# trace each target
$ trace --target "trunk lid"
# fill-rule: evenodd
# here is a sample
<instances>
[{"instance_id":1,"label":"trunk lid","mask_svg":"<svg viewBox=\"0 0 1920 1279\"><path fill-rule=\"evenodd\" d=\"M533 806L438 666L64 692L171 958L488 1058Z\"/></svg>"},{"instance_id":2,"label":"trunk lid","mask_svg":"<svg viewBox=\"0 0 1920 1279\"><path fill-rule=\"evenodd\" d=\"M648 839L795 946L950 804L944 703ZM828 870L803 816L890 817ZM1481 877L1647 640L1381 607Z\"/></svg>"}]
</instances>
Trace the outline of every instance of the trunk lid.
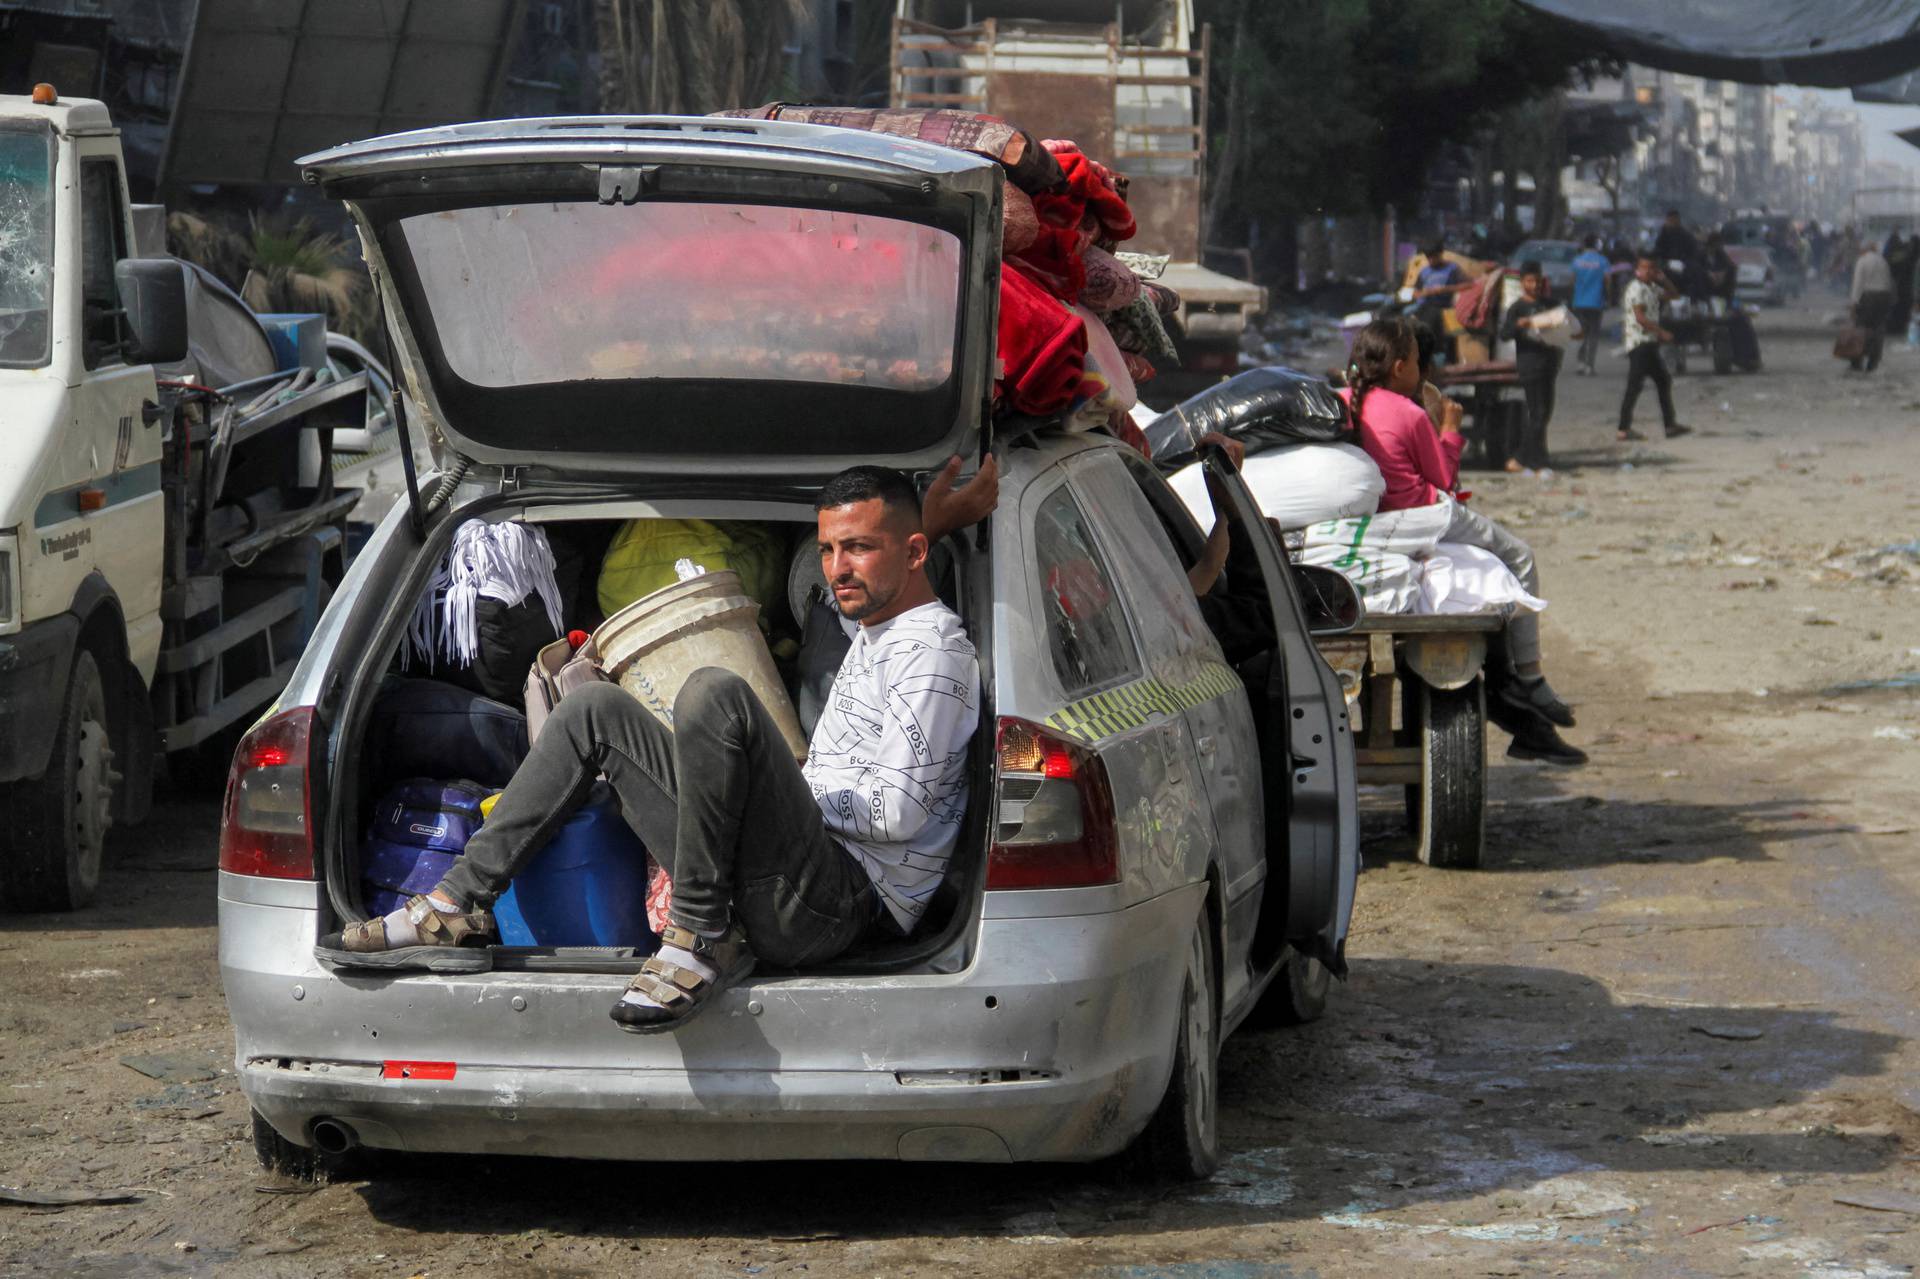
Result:
<instances>
[{"instance_id":1,"label":"trunk lid","mask_svg":"<svg viewBox=\"0 0 1920 1279\"><path fill-rule=\"evenodd\" d=\"M479 466L567 476L764 476L805 482L863 461L920 469L976 447L992 385L1001 179L993 163L936 145L834 128L730 119L590 117L477 123L376 138L302 158L304 178L350 206L381 290L410 403L454 450Z\"/></svg>"}]
</instances>

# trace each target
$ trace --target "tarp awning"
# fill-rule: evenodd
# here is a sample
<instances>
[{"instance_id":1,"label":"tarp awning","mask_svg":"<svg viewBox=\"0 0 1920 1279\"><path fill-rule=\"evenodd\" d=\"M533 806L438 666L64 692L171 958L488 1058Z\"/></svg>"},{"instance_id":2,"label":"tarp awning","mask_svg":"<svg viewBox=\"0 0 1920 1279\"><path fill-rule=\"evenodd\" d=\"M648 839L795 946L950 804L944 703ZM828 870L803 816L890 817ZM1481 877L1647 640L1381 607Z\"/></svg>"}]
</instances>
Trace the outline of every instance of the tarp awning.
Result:
<instances>
[{"instance_id":1,"label":"tarp awning","mask_svg":"<svg viewBox=\"0 0 1920 1279\"><path fill-rule=\"evenodd\" d=\"M490 116L526 0L199 0L161 174L163 183L295 184L298 180L295 157L361 138Z\"/></svg>"},{"instance_id":2,"label":"tarp awning","mask_svg":"<svg viewBox=\"0 0 1920 1279\"><path fill-rule=\"evenodd\" d=\"M1622 59L1663 70L1741 82L1846 87L1886 79L1920 68L1920 7L1908 0L1685 0L1521 0L1527 7L1574 28Z\"/></svg>"},{"instance_id":3,"label":"tarp awning","mask_svg":"<svg viewBox=\"0 0 1920 1279\"><path fill-rule=\"evenodd\" d=\"M1868 103L1910 105L1920 105L1920 72L1909 73L1869 84L1856 85L1851 94L1856 101Z\"/></svg>"}]
</instances>

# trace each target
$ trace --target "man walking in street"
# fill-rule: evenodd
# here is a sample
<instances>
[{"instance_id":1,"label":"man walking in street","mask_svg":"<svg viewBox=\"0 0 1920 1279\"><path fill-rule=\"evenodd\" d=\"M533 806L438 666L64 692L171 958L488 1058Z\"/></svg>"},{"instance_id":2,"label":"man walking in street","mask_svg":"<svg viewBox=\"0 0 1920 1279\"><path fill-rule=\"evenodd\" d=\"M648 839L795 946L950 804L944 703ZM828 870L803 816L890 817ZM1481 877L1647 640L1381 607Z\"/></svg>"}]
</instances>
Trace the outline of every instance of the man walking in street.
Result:
<instances>
[{"instance_id":1,"label":"man walking in street","mask_svg":"<svg viewBox=\"0 0 1920 1279\"><path fill-rule=\"evenodd\" d=\"M1628 381L1620 412L1617 437L1622 443L1646 438L1631 428L1634 407L1645 380L1653 380L1658 397L1667 439L1687 434L1691 429L1677 422L1671 394L1671 377L1662 358L1659 344L1673 340L1672 334L1659 325L1661 299L1679 296L1677 288L1662 274L1652 258L1644 256L1637 260L1634 281L1628 285L1623 301L1623 333L1629 361Z\"/></svg>"},{"instance_id":2,"label":"man walking in street","mask_svg":"<svg viewBox=\"0 0 1920 1279\"><path fill-rule=\"evenodd\" d=\"M1863 241L1854 264L1850 294L1853 324L1864 331L1865 345L1863 354L1850 360L1850 371L1863 371L1871 373L1880 365L1886 334L1886 321L1894 302L1895 290L1892 272L1886 259L1869 241Z\"/></svg>"},{"instance_id":3,"label":"man walking in street","mask_svg":"<svg viewBox=\"0 0 1920 1279\"><path fill-rule=\"evenodd\" d=\"M1608 257L1600 251L1598 236L1590 235L1584 239L1581 253L1572 259L1573 281L1572 310L1581 327L1581 343L1577 354L1576 373L1592 376L1596 373L1596 359L1600 343L1601 324L1606 304L1606 284L1610 263Z\"/></svg>"}]
</instances>

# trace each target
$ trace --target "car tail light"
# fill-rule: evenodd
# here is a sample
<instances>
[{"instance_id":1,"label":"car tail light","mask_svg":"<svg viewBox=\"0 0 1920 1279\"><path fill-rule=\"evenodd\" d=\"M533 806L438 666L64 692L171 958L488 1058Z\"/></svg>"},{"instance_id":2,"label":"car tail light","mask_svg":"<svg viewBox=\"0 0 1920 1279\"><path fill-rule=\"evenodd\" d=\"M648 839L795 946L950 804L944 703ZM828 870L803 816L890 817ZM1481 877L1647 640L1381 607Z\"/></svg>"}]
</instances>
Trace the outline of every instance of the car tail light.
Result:
<instances>
[{"instance_id":1,"label":"car tail light","mask_svg":"<svg viewBox=\"0 0 1920 1279\"><path fill-rule=\"evenodd\" d=\"M1096 754L1020 719L1000 718L997 737L997 824L987 866L987 889L1018 889L1092 886L1117 883L1120 879L1112 794L1104 764Z\"/></svg>"},{"instance_id":2,"label":"car tail light","mask_svg":"<svg viewBox=\"0 0 1920 1279\"><path fill-rule=\"evenodd\" d=\"M268 717L245 735L236 750L227 785L220 839L219 864L222 871L243 875L287 879L315 878L309 769L313 707L300 707Z\"/></svg>"}]
</instances>

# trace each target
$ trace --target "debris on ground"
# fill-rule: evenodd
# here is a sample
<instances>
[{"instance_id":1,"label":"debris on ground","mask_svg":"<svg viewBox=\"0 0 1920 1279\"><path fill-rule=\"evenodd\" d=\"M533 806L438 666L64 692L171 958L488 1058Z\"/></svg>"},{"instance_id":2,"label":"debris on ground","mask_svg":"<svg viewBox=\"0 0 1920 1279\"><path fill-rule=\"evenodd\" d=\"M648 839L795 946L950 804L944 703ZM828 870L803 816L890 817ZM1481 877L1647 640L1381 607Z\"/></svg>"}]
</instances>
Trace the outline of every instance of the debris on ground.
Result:
<instances>
[{"instance_id":1,"label":"debris on ground","mask_svg":"<svg viewBox=\"0 0 1920 1279\"><path fill-rule=\"evenodd\" d=\"M56 1207L88 1205L106 1205L139 1202L142 1196L128 1191L59 1190L36 1190L20 1187L0 1185L0 1203L29 1206Z\"/></svg>"}]
</instances>

